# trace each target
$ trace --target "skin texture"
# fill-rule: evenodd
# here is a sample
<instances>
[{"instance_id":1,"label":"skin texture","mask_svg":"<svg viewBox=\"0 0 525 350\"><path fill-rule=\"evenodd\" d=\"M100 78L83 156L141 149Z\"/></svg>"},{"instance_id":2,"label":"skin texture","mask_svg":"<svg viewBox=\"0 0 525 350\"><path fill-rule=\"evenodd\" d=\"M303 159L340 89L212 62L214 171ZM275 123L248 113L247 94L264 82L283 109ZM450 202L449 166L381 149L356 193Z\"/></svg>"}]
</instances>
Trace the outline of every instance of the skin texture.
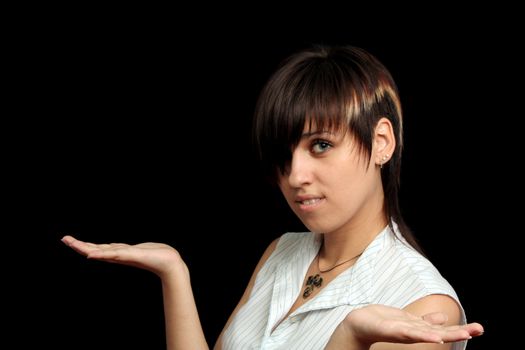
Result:
<instances>
[{"instance_id":1,"label":"skin texture","mask_svg":"<svg viewBox=\"0 0 525 350\"><path fill-rule=\"evenodd\" d=\"M320 266L333 266L337 262L358 254L386 226L387 221L383 213L383 202L384 198L379 167L374 166L374 160L368 161L364 154L360 153L350 133L335 133L328 130L315 130L304 129L302 140L293 152L292 160L285 174L281 174L279 181L280 188L287 202L295 213L312 232L324 233L324 244L320 262ZM382 159L384 154L390 154L395 146L390 123L383 118L378 125L374 151L376 159Z\"/></svg>"}]
</instances>

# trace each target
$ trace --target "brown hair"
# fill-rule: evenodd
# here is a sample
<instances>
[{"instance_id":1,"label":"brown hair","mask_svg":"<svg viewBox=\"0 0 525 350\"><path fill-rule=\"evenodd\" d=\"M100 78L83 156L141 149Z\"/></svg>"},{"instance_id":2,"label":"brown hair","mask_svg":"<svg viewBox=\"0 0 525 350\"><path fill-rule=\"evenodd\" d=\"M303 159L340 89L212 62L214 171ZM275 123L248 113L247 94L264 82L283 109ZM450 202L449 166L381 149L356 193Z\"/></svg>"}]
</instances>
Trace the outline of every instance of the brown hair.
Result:
<instances>
[{"instance_id":1,"label":"brown hair","mask_svg":"<svg viewBox=\"0 0 525 350\"><path fill-rule=\"evenodd\" d=\"M403 141L402 112L398 90L391 75L384 65L372 55L364 50L353 46L337 47L316 46L293 55L286 59L265 85L259 97L254 115L253 132L254 140L263 168L272 182L276 183L279 172L283 173L291 160L293 150L299 142L306 123L313 125L320 129L334 129L351 132L359 146L360 152L370 160L372 147L373 133L379 119L386 117L392 124L396 140L396 148L389 161L382 167L382 179L385 196L384 210L391 229L394 221L405 238L415 249L422 251L402 217L398 199Z\"/></svg>"}]
</instances>

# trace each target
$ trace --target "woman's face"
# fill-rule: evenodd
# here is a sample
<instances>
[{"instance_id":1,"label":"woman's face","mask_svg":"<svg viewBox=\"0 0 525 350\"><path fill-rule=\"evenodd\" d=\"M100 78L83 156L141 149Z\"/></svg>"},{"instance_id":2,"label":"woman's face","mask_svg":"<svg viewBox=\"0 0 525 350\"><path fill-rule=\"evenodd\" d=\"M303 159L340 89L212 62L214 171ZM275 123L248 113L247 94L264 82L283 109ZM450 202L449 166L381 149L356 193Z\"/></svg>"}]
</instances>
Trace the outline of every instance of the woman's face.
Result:
<instances>
[{"instance_id":1,"label":"woman's face","mask_svg":"<svg viewBox=\"0 0 525 350\"><path fill-rule=\"evenodd\" d=\"M345 133L314 129L310 130L305 129L298 145L293 151L291 162L285 173L279 176L279 187L291 208L309 230L318 233L328 233L359 225L369 220L376 220L382 211L383 199L380 171L372 160L371 164L367 156L361 152L350 132Z\"/></svg>"}]
</instances>

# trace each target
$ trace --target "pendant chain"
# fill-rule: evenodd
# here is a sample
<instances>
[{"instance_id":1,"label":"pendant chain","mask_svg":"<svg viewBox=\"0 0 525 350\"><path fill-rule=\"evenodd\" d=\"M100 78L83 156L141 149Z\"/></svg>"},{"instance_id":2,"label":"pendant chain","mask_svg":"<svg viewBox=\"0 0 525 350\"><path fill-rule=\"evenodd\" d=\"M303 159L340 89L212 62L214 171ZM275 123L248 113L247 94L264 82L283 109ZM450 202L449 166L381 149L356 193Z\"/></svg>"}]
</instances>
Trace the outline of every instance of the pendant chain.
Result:
<instances>
[{"instance_id":1,"label":"pendant chain","mask_svg":"<svg viewBox=\"0 0 525 350\"><path fill-rule=\"evenodd\" d=\"M317 257L317 266L320 273L325 273L330 271L334 269L339 266L340 266L357 258L362 255L363 252L361 252L361 253L349 259L339 263L330 268L325 270L321 270L319 266L319 254Z\"/></svg>"},{"instance_id":2,"label":"pendant chain","mask_svg":"<svg viewBox=\"0 0 525 350\"><path fill-rule=\"evenodd\" d=\"M361 256L363 252L360 253L352 258L336 264L330 268L325 270L321 270L319 266L319 253L317 256L317 268L319 272L318 274L308 276L304 291L303 292L303 299L308 298L312 293L315 287L319 288L322 286L323 280L320 274L328 272L336 268L337 267L349 262Z\"/></svg>"}]
</instances>

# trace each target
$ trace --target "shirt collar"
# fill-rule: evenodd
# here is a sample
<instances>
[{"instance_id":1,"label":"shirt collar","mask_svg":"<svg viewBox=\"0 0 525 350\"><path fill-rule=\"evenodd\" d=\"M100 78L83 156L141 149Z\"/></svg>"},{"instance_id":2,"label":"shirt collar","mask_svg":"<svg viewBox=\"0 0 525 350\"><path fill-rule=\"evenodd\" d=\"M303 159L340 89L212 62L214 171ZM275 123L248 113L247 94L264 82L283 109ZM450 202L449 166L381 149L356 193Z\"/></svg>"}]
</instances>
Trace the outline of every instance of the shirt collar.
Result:
<instances>
[{"instance_id":1,"label":"shirt collar","mask_svg":"<svg viewBox=\"0 0 525 350\"><path fill-rule=\"evenodd\" d=\"M370 303L372 291L372 278L373 277L378 254L393 236L388 225L384 230L380 232L368 246L355 264L340 274L325 287L319 294L296 310L293 314L294 315L316 310L332 308L343 305L352 305L356 306Z\"/></svg>"}]
</instances>

